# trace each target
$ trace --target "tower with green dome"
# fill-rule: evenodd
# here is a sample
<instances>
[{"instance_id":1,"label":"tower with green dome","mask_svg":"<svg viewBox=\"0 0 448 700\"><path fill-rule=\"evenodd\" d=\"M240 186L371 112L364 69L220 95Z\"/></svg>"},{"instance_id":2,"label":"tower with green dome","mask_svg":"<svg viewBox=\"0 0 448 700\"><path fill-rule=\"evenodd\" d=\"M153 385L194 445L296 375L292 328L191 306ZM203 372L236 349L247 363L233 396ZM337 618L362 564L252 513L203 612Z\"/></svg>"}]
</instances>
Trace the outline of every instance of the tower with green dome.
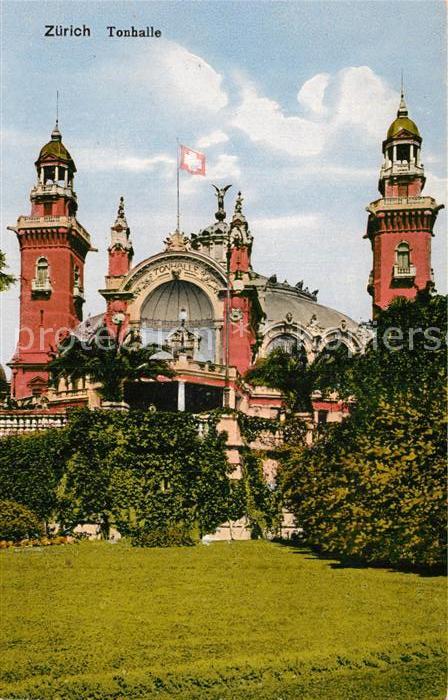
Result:
<instances>
[{"instance_id":1,"label":"tower with green dome","mask_svg":"<svg viewBox=\"0 0 448 700\"><path fill-rule=\"evenodd\" d=\"M425 182L424 166L421 161L421 150L422 140L417 125L410 117L402 90L397 115L388 130L382 148L384 159L380 172L378 187L381 198L372 202L367 208L369 215L366 237L370 240L373 254L373 268L369 276L368 291L373 299L373 317L377 315L378 311L387 307L397 297L414 298L418 291L432 288L434 284L431 263L431 240L438 211L442 208L432 197L421 195Z\"/></svg>"}]
</instances>

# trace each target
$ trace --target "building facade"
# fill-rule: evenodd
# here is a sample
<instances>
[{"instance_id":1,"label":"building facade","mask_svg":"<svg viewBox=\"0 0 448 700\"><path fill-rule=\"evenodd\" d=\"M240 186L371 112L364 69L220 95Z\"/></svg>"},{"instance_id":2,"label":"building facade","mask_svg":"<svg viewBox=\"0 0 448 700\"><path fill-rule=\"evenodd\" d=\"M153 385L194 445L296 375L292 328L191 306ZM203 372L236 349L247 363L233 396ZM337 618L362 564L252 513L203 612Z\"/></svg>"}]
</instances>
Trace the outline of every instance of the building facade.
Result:
<instances>
[{"instance_id":1,"label":"building facade","mask_svg":"<svg viewBox=\"0 0 448 700\"><path fill-rule=\"evenodd\" d=\"M121 343L131 332L141 343L158 345L156 356L168 360L177 374L170 382L137 382L126 386L126 401L131 407L199 411L226 406L254 414L277 415L282 404L278 391L246 385L243 375L255 361L277 347L291 349L301 345L310 362L328 345L343 344L352 353L362 352L370 333L341 312L317 303L317 290L310 292L301 281L293 285L260 274L252 268L251 256L256 240L244 213L243 196L238 192L228 216L224 208L230 197L229 186L215 188L217 206L213 222L187 237L178 229L166 236L159 253L134 264L132 240L122 197L110 233L108 264L103 288L104 314L82 321L85 256L92 248L89 234L76 218L77 202L73 186L76 168L56 125L49 142L42 148L36 163L36 182L31 191L31 214L20 217L14 227L21 253L20 337L12 363L11 395L20 401L33 396L51 410L62 410L71 405L100 405L96 388L83 381L75 387L62 381L57 388L49 387L47 365L60 340L69 332L86 341L103 325ZM420 154L422 141L417 127L410 117L402 94L398 112L383 143L384 160L379 181L380 198L370 204L367 234L372 246L373 266L368 288L372 296L374 315L398 296L414 297L418 291L432 286L431 237L439 206L432 197L421 195L425 180ZM341 418L345 409L335 400L315 398L315 415Z\"/></svg>"}]
</instances>

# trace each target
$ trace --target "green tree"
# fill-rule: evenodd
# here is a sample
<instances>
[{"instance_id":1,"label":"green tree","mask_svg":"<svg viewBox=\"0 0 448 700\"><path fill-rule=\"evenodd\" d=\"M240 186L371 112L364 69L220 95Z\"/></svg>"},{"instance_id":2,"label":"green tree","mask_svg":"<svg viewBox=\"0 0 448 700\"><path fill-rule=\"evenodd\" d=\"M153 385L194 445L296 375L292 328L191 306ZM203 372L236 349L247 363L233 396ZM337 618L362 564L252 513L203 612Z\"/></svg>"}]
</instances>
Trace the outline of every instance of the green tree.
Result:
<instances>
[{"instance_id":1,"label":"green tree","mask_svg":"<svg viewBox=\"0 0 448 700\"><path fill-rule=\"evenodd\" d=\"M149 413L141 411L127 413L80 411L72 415L68 427L69 441L77 447L68 463L60 492L61 504L64 504L64 519L72 524L86 520L99 520L106 535L112 521L123 534L131 535L152 530L162 530L169 526L181 525L189 529L197 528L201 534L213 531L222 522L227 520L230 503L230 486L225 448L225 436L217 433L214 419L204 421L190 414L180 413Z\"/></svg>"},{"instance_id":2,"label":"green tree","mask_svg":"<svg viewBox=\"0 0 448 700\"><path fill-rule=\"evenodd\" d=\"M67 431L63 429L52 429L44 431L17 436L4 437L0 441L0 499L13 500L26 506L47 522L55 516L58 504L57 491L70 450L70 446L67 440Z\"/></svg>"},{"instance_id":3,"label":"green tree","mask_svg":"<svg viewBox=\"0 0 448 700\"><path fill-rule=\"evenodd\" d=\"M333 349L326 349L319 354L314 361L310 362L302 345L290 352L278 347L265 357L258 360L253 368L249 369L245 376L246 381L254 385L262 385L278 389L284 394L288 408L293 411L308 411L312 409L311 395L316 389L323 390L337 388L337 379L341 374L341 369L346 365L348 354L346 346L342 344Z\"/></svg>"},{"instance_id":4,"label":"green tree","mask_svg":"<svg viewBox=\"0 0 448 700\"><path fill-rule=\"evenodd\" d=\"M5 254L0 250L0 292L5 291L13 284L16 282L16 278L12 275L8 274L4 271L7 266L6 261Z\"/></svg>"},{"instance_id":5,"label":"green tree","mask_svg":"<svg viewBox=\"0 0 448 700\"><path fill-rule=\"evenodd\" d=\"M171 377L175 374L169 367L166 361L152 357L159 349L152 345L142 347L131 332L127 334L122 343L115 338L111 337L106 327L101 326L89 341L82 341L74 335L70 335L60 344L57 354L49 364L49 368L53 383L62 377L66 377L73 381L88 376L93 381L101 384L99 391L102 398L108 401L123 401L124 383L143 379L155 379L159 376Z\"/></svg>"},{"instance_id":6,"label":"green tree","mask_svg":"<svg viewBox=\"0 0 448 700\"><path fill-rule=\"evenodd\" d=\"M284 495L309 541L324 551L373 562L414 565L437 566L445 561L446 368L443 340L446 333L446 299L424 295L413 301L398 300L379 316L377 327L377 336L363 355L349 359L342 373L333 380L339 391L355 397L356 405L352 415L341 424L330 426L319 435L311 448L299 447L286 452L280 475Z\"/></svg>"}]
</instances>

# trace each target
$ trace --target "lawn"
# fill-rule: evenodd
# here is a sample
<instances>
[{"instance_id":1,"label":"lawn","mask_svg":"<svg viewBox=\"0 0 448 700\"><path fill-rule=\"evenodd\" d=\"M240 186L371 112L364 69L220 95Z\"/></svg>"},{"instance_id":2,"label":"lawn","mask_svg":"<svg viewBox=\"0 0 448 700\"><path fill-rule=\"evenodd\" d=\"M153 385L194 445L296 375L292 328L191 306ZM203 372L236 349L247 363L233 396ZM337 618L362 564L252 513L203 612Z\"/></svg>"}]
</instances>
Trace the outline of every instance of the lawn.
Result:
<instances>
[{"instance_id":1,"label":"lawn","mask_svg":"<svg viewBox=\"0 0 448 700\"><path fill-rule=\"evenodd\" d=\"M120 543L93 542L39 549L0 552L3 591L1 601L1 666L0 697L61 700L123 698L168 698L212 700L307 700L323 699L416 700L444 699L445 581L442 577L429 577L370 568L346 568L302 550L260 541L183 548L143 550Z\"/></svg>"}]
</instances>

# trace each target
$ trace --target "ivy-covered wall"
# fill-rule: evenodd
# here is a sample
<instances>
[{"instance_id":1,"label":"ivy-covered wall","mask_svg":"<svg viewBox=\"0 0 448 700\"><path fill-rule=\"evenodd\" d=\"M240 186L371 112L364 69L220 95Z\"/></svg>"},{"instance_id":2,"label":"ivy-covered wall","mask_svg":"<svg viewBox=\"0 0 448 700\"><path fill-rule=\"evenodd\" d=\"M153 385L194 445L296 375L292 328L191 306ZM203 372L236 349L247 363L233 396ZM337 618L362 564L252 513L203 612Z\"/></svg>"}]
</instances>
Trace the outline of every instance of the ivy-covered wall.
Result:
<instances>
[{"instance_id":1,"label":"ivy-covered wall","mask_svg":"<svg viewBox=\"0 0 448 700\"><path fill-rule=\"evenodd\" d=\"M280 514L280 499L274 483L267 484L263 472L263 451L248 447L262 433L277 436L280 424L266 419L248 418L235 412L233 417L240 429L243 443L239 446L240 460L240 479L235 479L234 467L227 460L227 435L216 428L223 414L219 410L206 418L184 413L150 413L142 411L119 412L99 410L80 410L72 412L66 428L2 439L0 455L0 498L14 500L30 508L43 520L60 522L63 527L71 528L82 522L99 522L105 535L113 523L123 535L134 536L138 533L180 526L198 536L215 531L219 525L245 517L254 537L278 530Z\"/></svg>"}]
</instances>

